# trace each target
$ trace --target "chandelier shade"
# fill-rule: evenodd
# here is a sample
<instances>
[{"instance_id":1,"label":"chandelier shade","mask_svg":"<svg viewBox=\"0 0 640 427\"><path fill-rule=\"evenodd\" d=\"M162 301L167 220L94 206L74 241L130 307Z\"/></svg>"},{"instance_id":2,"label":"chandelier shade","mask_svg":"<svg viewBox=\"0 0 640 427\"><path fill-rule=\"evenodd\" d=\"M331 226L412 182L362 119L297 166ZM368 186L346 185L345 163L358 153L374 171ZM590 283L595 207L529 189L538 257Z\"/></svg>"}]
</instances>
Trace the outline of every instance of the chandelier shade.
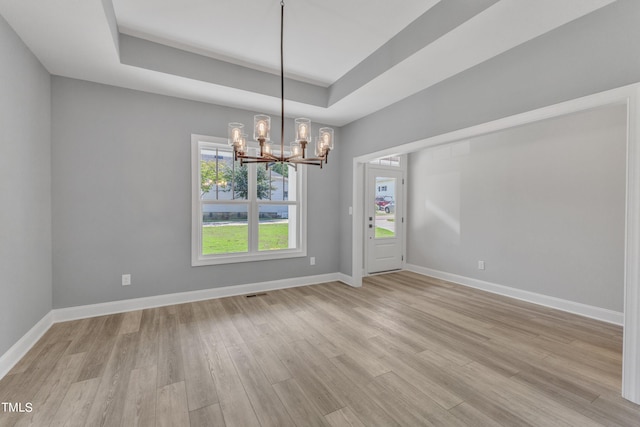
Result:
<instances>
[{"instance_id":1,"label":"chandelier shade","mask_svg":"<svg viewBox=\"0 0 640 427\"><path fill-rule=\"evenodd\" d=\"M253 133L253 140L259 144L259 154L249 152L243 123L231 122L228 126L228 144L233 147L235 160L240 160L241 164L250 163L264 163L267 168L270 164L279 163L289 164L295 167L299 164L322 166L327 163L329 152L334 148L334 130L326 126L319 129L318 137L311 137L311 121L306 118L297 118L294 122L294 140L289 145L288 156L284 141L284 123L285 119L284 104L284 2L281 0L280 33L280 69L281 91L281 119L280 152L275 155L271 142L271 119L268 115L260 114L254 116ZM312 157L307 156L307 148L314 151Z\"/></svg>"}]
</instances>

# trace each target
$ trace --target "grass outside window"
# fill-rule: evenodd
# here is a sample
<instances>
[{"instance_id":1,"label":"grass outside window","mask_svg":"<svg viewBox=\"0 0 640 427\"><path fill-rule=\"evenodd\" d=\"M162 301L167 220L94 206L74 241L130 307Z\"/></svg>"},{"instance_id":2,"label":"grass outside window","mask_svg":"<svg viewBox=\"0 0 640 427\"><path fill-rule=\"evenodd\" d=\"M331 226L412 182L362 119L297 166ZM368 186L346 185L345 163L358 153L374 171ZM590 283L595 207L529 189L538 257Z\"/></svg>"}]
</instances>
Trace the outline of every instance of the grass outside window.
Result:
<instances>
[{"instance_id":1,"label":"grass outside window","mask_svg":"<svg viewBox=\"0 0 640 427\"><path fill-rule=\"evenodd\" d=\"M205 255L231 253L243 253L248 252L248 225L244 224L240 225L227 225L205 226L202 230L202 253ZM288 230L289 224L285 222L278 223L259 223L259 250L288 249Z\"/></svg>"},{"instance_id":2,"label":"grass outside window","mask_svg":"<svg viewBox=\"0 0 640 427\"><path fill-rule=\"evenodd\" d=\"M376 227L375 230L375 237L377 238L392 237L396 236L394 232L384 228L380 227Z\"/></svg>"}]
</instances>

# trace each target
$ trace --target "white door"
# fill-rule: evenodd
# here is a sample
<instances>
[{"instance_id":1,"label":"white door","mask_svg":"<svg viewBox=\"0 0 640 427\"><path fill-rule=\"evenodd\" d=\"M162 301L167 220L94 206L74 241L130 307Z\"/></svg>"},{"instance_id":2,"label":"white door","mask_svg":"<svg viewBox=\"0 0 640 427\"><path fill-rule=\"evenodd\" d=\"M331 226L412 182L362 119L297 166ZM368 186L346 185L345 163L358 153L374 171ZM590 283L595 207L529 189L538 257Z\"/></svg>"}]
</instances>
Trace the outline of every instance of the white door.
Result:
<instances>
[{"instance_id":1,"label":"white door","mask_svg":"<svg viewBox=\"0 0 640 427\"><path fill-rule=\"evenodd\" d=\"M400 168L383 167L371 165L367 165L365 223L366 254L367 265L365 270L369 273L374 273L401 269L403 261L403 224L404 220L403 213L403 172Z\"/></svg>"}]
</instances>

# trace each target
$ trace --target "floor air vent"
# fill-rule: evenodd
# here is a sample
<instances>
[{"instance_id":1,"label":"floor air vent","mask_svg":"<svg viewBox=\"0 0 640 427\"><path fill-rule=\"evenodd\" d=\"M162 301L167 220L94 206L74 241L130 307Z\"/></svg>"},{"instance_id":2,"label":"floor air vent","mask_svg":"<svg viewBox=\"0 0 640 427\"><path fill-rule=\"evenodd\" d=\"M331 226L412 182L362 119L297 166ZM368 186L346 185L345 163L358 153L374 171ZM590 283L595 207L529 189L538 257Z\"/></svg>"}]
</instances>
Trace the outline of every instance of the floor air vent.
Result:
<instances>
[{"instance_id":1,"label":"floor air vent","mask_svg":"<svg viewBox=\"0 0 640 427\"><path fill-rule=\"evenodd\" d=\"M246 295L247 298L257 297L260 296L264 296L268 294L266 293L260 293L256 294Z\"/></svg>"}]
</instances>

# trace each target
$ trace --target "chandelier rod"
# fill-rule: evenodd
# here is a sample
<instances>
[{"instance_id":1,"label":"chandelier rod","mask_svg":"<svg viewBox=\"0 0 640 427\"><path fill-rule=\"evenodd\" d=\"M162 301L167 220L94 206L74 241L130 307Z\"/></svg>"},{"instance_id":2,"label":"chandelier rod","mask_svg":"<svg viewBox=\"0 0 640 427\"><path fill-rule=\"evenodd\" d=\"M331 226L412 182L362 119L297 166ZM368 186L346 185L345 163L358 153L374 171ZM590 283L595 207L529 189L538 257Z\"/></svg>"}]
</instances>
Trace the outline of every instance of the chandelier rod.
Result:
<instances>
[{"instance_id":1,"label":"chandelier rod","mask_svg":"<svg viewBox=\"0 0 640 427\"><path fill-rule=\"evenodd\" d=\"M281 161L284 160L284 124L285 120L284 111L284 53L283 47L284 25L284 2L285 1L281 0L280 4L281 6L281 21L280 44L280 59L281 81L281 144L280 157Z\"/></svg>"},{"instance_id":2,"label":"chandelier rod","mask_svg":"<svg viewBox=\"0 0 640 427\"><path fill-rule=\"evenodd\" d=\"M260 149L259 156L253 156L248 154L245 134L241 133L244 127L242 123L229 123L228 129L229 135L228 144L233 147L235 160L240 160L241 164L250 163L266 163L265 167L269 168L269 163L287 163L295 168L297 163L316 165L322 167L327 161L329 151L333 149L334 129L327 127L320 127L315 150L315 157L306 156L306 148L312 140L309 135L311 128L310 119L302 118L295 119L295 140L291 145L291 152L289 156L285 155L285 137L284 133L285 129L284 50L284 0L280 0L281 9L280 36L280 67L281 99L281 122L280 151L279 155L275 155L271 148L272 144L270 140L271 117L264 115L254 115L254 139L259 142Z\"/></svg>"}]
</instances>

